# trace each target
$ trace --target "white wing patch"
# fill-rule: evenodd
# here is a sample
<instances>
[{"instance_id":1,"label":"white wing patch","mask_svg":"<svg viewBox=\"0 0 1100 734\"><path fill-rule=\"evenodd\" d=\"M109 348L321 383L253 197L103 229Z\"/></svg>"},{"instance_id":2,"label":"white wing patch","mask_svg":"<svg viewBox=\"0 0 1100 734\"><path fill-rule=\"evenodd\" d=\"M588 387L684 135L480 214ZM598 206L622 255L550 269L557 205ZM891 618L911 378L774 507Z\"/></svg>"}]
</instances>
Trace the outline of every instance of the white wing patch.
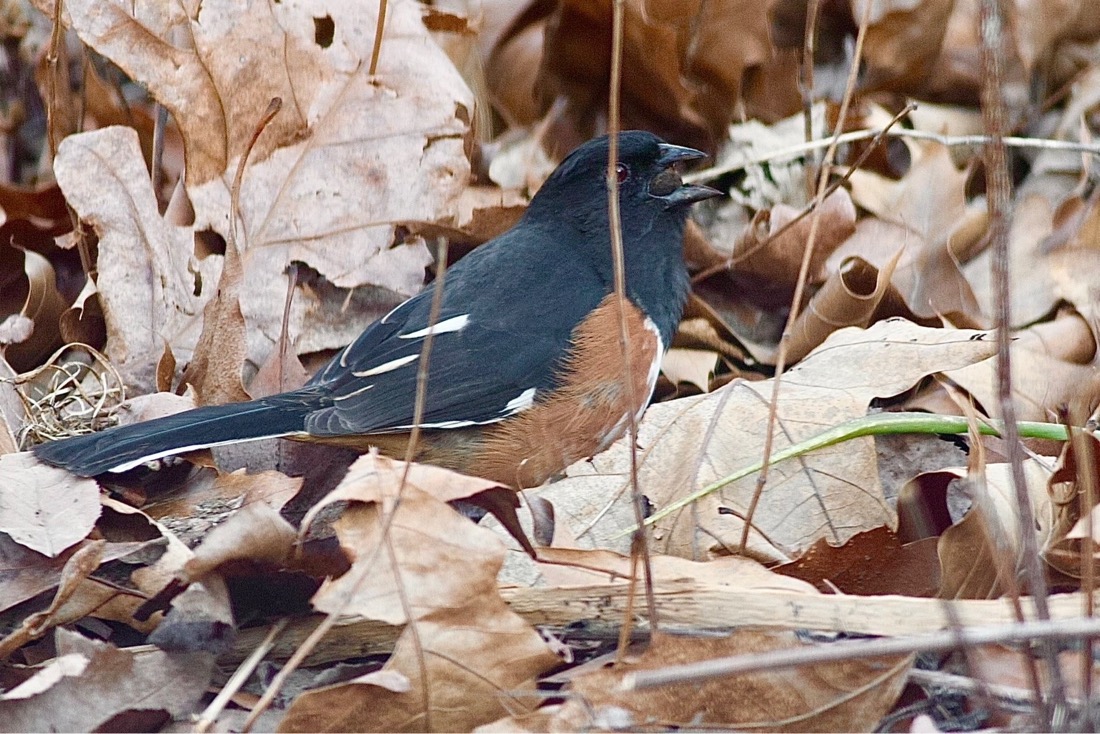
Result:
<instances>
[{"instance_id":1,"label":"white wing patch","mask_svg":"<svg viewBox=\"0 0 1100 734\"><path fill-rule=\"evenodd\" d=\"M403 307L410 303L414 299L410 298L400 303L393 308L386 314L380 319L380 323L384 324L388 323L389 319L399 310Z\"/></svg>"},{"instance_id":2,"label":"white wing patch","mask_svg":"<svg viewBox=\"0 0 1100 734\"><path fill-rule=\"evenodd\" d=\"M497 416L487 420L478 421L466 420L452 420L421 424L421 428L434 429L454 429L480 425L487 425L499 422L531 407L534 403L537 388L529 388L508 402L503 409ZM411 425L398 427L398 430L411 429Z\"/></svg>"},{"instance_id":3,"label":"white wing patch","mask_svg":"<svg viewBox=\"0 0 1100 734\"><path fill-rule=\"evenodd\" d=\"M442 321L436 324L414 332L397 335L402 339L416 339L425 337L431 334L437 335L442 333L457 332L465 328L469 322L469 314L463 314Z\"/></svg>"},{"instance_id":4,"label":"white wing patch","mask_svg":"<svg viewBox=\"0 0 1100 734\"><path fill-rule=\"evenodd\" d=\"M290 431L261 436L250 437L243 439L230 439L222 441L195 444L181 447L177 447L152 453L107 469L108 473L123 473L148 463L164 458L192 451L261 440L279 438L297 435L301 433L300 431Z\"/></svg>"},{"instance_id":5,"label":"white wing patch","mask_svg":"<svg viewBox=\"0 0 1100 734\"><path fill-rule=\"evenodd\" d=\"M397 369L418 359L420 354L413 354L401 357L382 364L367 370L354 372L352 374L357 377L368 377L392 371Z\"/></svg>"},{"instance_id":6,"label":"white wing patch","mask_svg":"<svg viewBox=\"0 0 1100 734\"><path fill-rule=\"evenodd\" d=\"M334 397L334 402L337 402L355 397L375 387L374 383L366 385L346 394Z\"/></svg>"},{"instance_id":7,"label":"white wing patch","mask_svg":"<svg viewBox=\"0 0 1100 734\"><path fill-rule=\"evenodd\" d=\"M521 393L521 394L507 403L502 413L506 416L512 416L533 406L536 393L536 388L529 388Z\"/></svg>"},{"instance_id":8,"label":"white wing patch","mask_svg":"<svg viewBox=\"0 0 1100 734\"><path fill-rule=\"evenodd\" d=\"M648 391L644 403L647 404L652 397L661 368L661 365L666 351L666 347L663 342L660 331L656 325L651 319L647 317L644 322L644 326L651 332L656 340L656 356L650 366L647 378ZM640 419L641 411L638 415ZM644 404L642 410L644 413Z\"/></svg>"}]
</instances>

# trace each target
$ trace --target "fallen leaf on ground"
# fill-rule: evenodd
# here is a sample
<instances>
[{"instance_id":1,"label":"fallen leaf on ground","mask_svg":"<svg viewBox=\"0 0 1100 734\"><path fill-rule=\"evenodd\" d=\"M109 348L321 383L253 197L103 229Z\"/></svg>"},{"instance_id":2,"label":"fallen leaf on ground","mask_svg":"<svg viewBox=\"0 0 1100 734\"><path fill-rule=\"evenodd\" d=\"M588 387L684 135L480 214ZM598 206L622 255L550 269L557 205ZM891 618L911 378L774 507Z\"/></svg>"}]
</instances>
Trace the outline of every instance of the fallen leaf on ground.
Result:
<instances>
[{"instance_id":1,"label":"fallen leaf on ground","mask_svg":"<svg viewBox=\"0 0 1100 734\"><path fill-rule=\"evenodd\" d=\"M398 690L368 680L323 688L300 696L291 707L279 730L357 730L386 731L467 730L498 717L515 706L530 707L534 703L529 694L535 676L559 662L538 634L508 607L498 593L496 578L506 551L495 533L475 525L446 505L442 500L470 494L486 483L433 467L412 466L408 480L402 485L403 463L370 454L355 462L344 481L302 524L306 528L321 508L339 500L349 503L334 524L341 545L353 561L345 575L326 582L312 600L318 610L407 625L383 671L392 678L396 672L409 683Z\"/></svg>"},{"instance_id":2,"label":"fallen leaf on ground","mask_svg":"<svg viewBox=\"0 0 1100 734\"><path fill-rule=\"evenodd\" d=\"M61 675L47 669L53 685L36 687L35 695L0 701L0 712L5 728L14 731L94 731L102 728L111 730L114 717L133 716L126 729L154 731L172 718L185 717L192 714L214 671L214 657L203 653L175 654L153 649L134 651L120 649L110 644L87 639L75 632L59 628L55 633L58 659L79 655L88 661L81 671L80 665L67 665Z\"/></svg>"},{"instance_id":3,"label":"fallen leaf on ground","mask_svg":"<svg viewBox=\"0 0 1100 734\"><path fill-rule=\"evenodd\" d=\"M996 345L981 332L924 328L894 319L868 328L840 330L783 377L775 451L866 413L871 400L902 393L928 375L992 356ZM839 546L859 532L894 523L894 515L881 493L873 439L860 438L773 466L749 535L748 553L767 560L788 560L823 538ZM638 439L640 490L658 510L721 478L760 460L772 383L736 381L708 395L652 405L641 422ZM625 551L629 541L621 532L635 523L629 500L629 448L624 439L589 462L579 462L567 471L568 478L537 491L554 503L559 521L569 523L580 542ZM755 487L755 475L749 475L654 524L654 550L699 559L733 552L739 546L744 515Z\"/></svg>"},{"instance_id":4,"label":"fallen leaf on ground","mask_svg":"<svg viewBox=\"0 0 1100 734\"><path fill-rule=\"evenodd\" d=\"M87 536L100 514L99 488L94 480L74 476L67 471L38 462L30 453L16 453L0 456L0 529L18 543L47 556L54 557Z\"/></svg>"},{"instance_id":5,"label":"fallen leaf on ground","mask_svg":"<svg viewBox=\"0 0 1100 734\"><path fill-rule=\"evenodd\" d=\"M202 13L189 18L175 5L161 13L134 13L128 2L66 2L64 12L84 42L119 65L167 107L180 128L186 151L186 187L196 215L191 227L172 229L151 219L156 210L140 207L137 221L156 234L153 247L167 246L169 230L184 238L170 247L202 278L189 277L188 300L150 309L105 307L108 324L143 313L196 316L216 284L221 258L193 256L195 234L228 239L230 189L237 162L270 100L281 97L284 107L260 137L243 180L238 217L244 274L241 304L249 336L248 359L262 364L278 337L286 291L285 266L296 259L315 272L326 288L303 288L295 301L290 324L291 339L301 353L341 347L393 305L392 300L418 291L430 256L421 239L403 247L395 230L405 222L450 222L456 217L455 202L467 185L469 166L463 147L474 102L463 80L423 26L419 4L408 0L388 3L384 47L376 77L368 74L377 10L375 5L328 4L322 13L333 22L333 40L324 48L317 42L312 6L284 3L251 5L244 11L228 2L204 2ZM74 198L74 180L61 186L83 220L104 220L104 208L153 199L135 146L78 166L84 186L100 200ZM181 279L174 267L156 268L132 280L130 289L99 285L105 295L160 301L157 283L164 277L173 288ZM130 217L96 224L101 237L118 237L134 253L147 245ZM186 362L199 331L147 328L131 339L168 332L178 363ZM108 257L100 263L101 277L117 280L128 272ZM150 364L160 353L160 343L140 350ZM173 28L185 30L189 44L173 43ZM101 132L68 137L62 147L77 145L76 141ZM106 186L135 188L105 196ZM149 282L153 293L132 286Z\"/></svg>"},{"instance_id":6,"label":"fallen leaf on ground","mask_svg":"<svg viewBox=\"0 0 1100 734\"><path fill-rule=\"evenodd\" d=\"M651 727L701 726L707 728L747 728L772 731L868 731L890 710L902 690L912 660L910 656L868 659L753 673L637 691L622 691L620 685L627 674L736 655L753 654L764 656L772 650L787 650L803 646L793 633L746 629L725 636L655 635L646 651L611 668L576 677L567 688L566 702L550 710L545 717L531 716L498 722L503 726L524 726L527 731L635 730Z\"/></svg>"}]
</instances>

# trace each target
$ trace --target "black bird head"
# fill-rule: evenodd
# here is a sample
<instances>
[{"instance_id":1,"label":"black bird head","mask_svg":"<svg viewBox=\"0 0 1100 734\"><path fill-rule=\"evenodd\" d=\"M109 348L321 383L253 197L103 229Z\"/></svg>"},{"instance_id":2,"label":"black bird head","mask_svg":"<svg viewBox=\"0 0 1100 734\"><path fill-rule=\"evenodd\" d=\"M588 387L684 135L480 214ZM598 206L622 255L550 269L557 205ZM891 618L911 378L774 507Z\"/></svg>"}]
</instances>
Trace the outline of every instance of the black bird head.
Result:
<instances>
[{"instance_id":1,"label":"black bird head","mask_svg":"<svg viewBox=\"0 0 1100 734\"><path fill-rule=\"evenodd\" d=\"M689 290L689 281L682 255L683 231L691 204L721 194L710 187L683 183L677 168L679 163L706 157L701 151L666 143L658 137L646 131L628 131L619 134L617 170L627 286L630 296L657 324L665 344L669 344ZM613 272L608 219L607 172L609 153L609 137L603 136L587 142L568 155L533 197L524 219L528 225L542 224L556 228L555 239L589 261L608 284L612 282Z\"/></svg>"},{"instance_id":2,"label":"black bird head","mask_svg":"<svg viewBox=\"0 0 1100 734\"><path fill-rule=\"evenodd\" d=\"M663 211L680 211L682 221L688 205L721 194L710 187L682 183L678 169L678 163L704 158L706 154L694 149L665 143L657 136L645 131L626 131L619 134L618 162L616 170L624 219L628 208L631 215L656 214ZM531 209L556 208L558 217L572 212L587 217L601 207L606 212L606 176L609 153L609 138L605 135L587 142L568 155L537 192L530 205ZM559 208L564 203L579 205L579 209L563 210Z\"/></svg>"}]
</instances>

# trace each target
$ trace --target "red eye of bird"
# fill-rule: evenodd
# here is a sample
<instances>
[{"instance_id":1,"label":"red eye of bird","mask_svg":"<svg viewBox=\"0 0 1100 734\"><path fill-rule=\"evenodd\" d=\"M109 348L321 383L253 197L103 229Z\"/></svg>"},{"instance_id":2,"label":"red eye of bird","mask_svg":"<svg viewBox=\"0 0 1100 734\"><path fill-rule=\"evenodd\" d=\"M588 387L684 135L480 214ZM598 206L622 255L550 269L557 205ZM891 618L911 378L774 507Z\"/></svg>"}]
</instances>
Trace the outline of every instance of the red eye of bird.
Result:
<instances>
[{"instance_id":1,"label":"red eye of bird","mask_svg":"<svg viewBox=\"0 0 1100 734\"><path fill-rule=\"evenodd\" d=\"M616 174L619 185L628 180L630 176L630 169L626 164L619 162L616 166Z\"/></svg>"}]
</instances>

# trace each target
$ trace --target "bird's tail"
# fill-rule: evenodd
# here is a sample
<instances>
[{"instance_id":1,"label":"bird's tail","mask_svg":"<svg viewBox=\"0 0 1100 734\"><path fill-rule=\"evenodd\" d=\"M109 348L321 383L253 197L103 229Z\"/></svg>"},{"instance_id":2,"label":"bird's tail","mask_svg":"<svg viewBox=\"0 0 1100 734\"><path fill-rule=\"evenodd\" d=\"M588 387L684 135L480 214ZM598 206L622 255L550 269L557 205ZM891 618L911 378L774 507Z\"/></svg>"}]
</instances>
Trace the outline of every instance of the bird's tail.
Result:
<instances>
[{"instance_id":1,"label":"bird's tail","mask_svg":"<svg viewBox=\"0 0 1100 734\"><path fill-rule=\"evenodd\" d=\"M189 451L237 442L285 436L303 431L306 415L324 406L324 398L307 389L246 402L204 407L144 422L118 427L95 433L50 442L34 447L33 452L39 459L82 476L93 476L107 472L123 472L153 460Z\"/></svg>"}]
</instances>

